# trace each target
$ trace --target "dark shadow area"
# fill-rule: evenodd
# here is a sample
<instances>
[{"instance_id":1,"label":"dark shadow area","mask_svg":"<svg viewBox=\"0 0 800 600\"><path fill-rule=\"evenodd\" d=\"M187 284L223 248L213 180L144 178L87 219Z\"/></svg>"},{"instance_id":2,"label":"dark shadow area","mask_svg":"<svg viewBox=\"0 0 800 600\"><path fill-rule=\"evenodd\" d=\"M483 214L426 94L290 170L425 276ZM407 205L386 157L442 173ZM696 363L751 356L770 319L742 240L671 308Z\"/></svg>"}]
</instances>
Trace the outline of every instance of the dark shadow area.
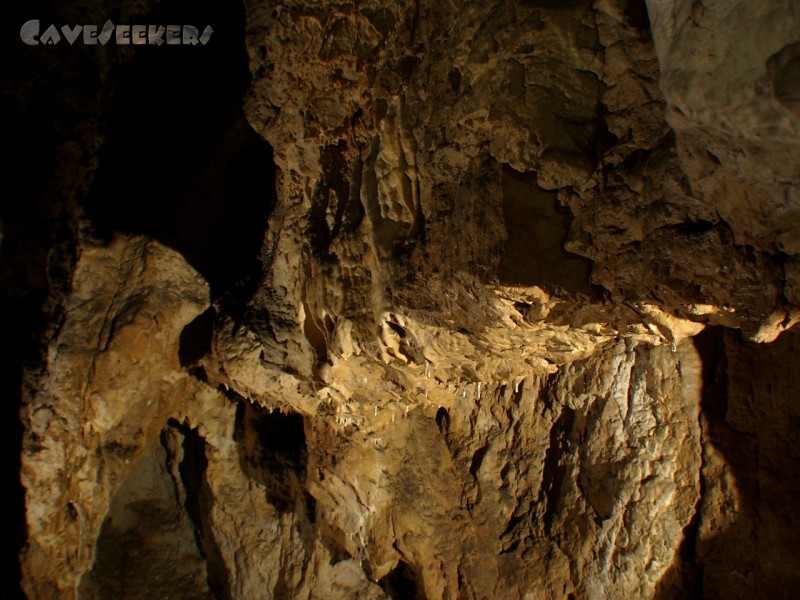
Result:
<instances>
[{"instance_id":1,"label":"dark shadow area","mask_svg":"<svg viewBox=\"0 0 800 600\"><path fill-rule=\"evenodd\" d=\"M242 112L242 99L250 81L244 38L244 11L240 2L170 0L159 5L139 21L151 23L192 23L201 28L210 23L216 31L207 46L136 47L133 58L115 71L109 83L111 92L108 111L100 127L105 136L95 181L83 203L97 234L106 239L116 232L143 233L179 251L210 283L213 297L238 306L251 297L262 271L258 258L268 218L275 202L275 169L270 146L251 129Z\"/></svg>"},{"instance_id":2,"label":"dark shadow area","mask_svg":"<svg viewBox=\"0 0 800 600\"><path fill-rule=\"evenodd\" d=\"M336 145L329 145L321 150L322 177L315 188L306 233L310 241L311 247L317 257L332 259L328 254L330 244L340 233L353 231L357 228L364 216L364 210L359 198L361 172L359 163L353 168L348 166L346 158L347 144L342 140Z\"/></svg>"},{"instance_id":3,"label":"dark shadow area","mask_svg":"<svg viewBox=\"0 0 800 600\"><path fill-rule=\"evenodd\" d=\"M9 5L2 23L0 91L3 160L0 164L0 308L5 316L0 324L0 343L3 354L2 377L2 482L7 493L8 523L0 554L5 566L0 579L0 598L22 598L17 557L26 542L23 490L19 478L23 428L19 418L23 368L33 383L45 367L46 348L62 320L60 304L68 290L76 256L77 218L83 209L101 239L118 232L146 234L181 252L210 282L213 296L234 316L254 290L260 276L259 252L268 216L275 201L275 168L270 147L251 130L242 113L242 98L249 83L248 60L244 43L244 10L241 2L170 0L118 4L105 0L81 0L71 3L36 0ZM133 47L69 45L66 41L52 47L24 45L19 35L21 24L35 18L44 25L102 24L108 18L117 23L211 25L215 31L207 47ZM132 12L147 11L152 6L149 13L127 19Z\"/></svg>"},{"instance_id":4,"label":"dark shadow area","mask_svg":"<svg viewBox=\"0 0 800 600\"><path fill-rule=\"evenodd\" d=\"M238 445L240 462L243 472L249 477L264 486L268 501L280 512L298 512L306 515L312 524L315 520L315 502L307 492L305 487L308 456L303 418L299 414L268 410L247 402L241 402L237 408L234 438Z\"/></svg>"},{"instance_id":5,"label":"dark shadow area","mask_svg":"<svg viewBox=\"0 0 800 600\"><path fill-rule=\"evenodd\" d=\"M770 57L767 63L768 71L775 99L800 118L800 42L795 42L785 46L778 52Z\"/></svg>"},{"instance_id":6,"label":"dark shadow area","mask_svg":"<svg viewBox=\"0 0 800 600\"><path fill-rule=\"evenodd\" d=\"M133 600L150 600L154 589L170 590L173 597L203 599L228 598L213 594L209 588L212 579L202 547L199 543L192 513L202 520L200 501L205 462L203 448L197 446L197 440L185 436L176 428L166 427L160 437L150 441L143 454L127 474L112 499L97 540L94 567L81 579L80 598L100 600L122 598ZM182 490L185 494L185 505L181 502Z\"/></svg>"},{"instance_id":7,"label":"dark shadow area","mask_svg":"<svg viewBox=\"0 0 800 600\"><path fill-rule=\"evenodd\" d=\"M194 365L203 357L210 352L212 340L214 322L216 318L216 311L213 307L208 309L197 317L182 330L180 335L178 356L181 367L190 367Z\"/></svg>"},{"instance_id":8,"label":"dark shadow area","mask_svg":"<svg viewBox=\"0 0 800 600\"><path fill-rule=\"evenodd\" d=\"M425 596L422 588L418 583L416 574L412 567L403 561L399 561L396 567L378 582L381 587L388 596L393 600L424 600Z\"/></svg>"},{"instance_id":9,"label":"dark shadow area","mask_svg":"<svg viewBox=\"0 0 800 600\"><path fill-rule=\"evenodd\" d=\"M700 521L700 515L705 489L704 475L700 474L701 496L695 507L695 513L690 522L683 530L684 537L672 566L662 578L657 587L654 600L687 600L703 598L703 568L697 561L697 539ZM703 387L701 395L701 412L710 423L724 424L727 400L727 364L724 345L724 330L720 327L708 327L693 339L695 347L702 361L702 375Z\"/></svg>"},{"instance_id":10,"label":"dark shadow area","mask_svg":"<svg viewBox=\"0 0 800 600\"><path fill-rule=\"evenodd\" d=\"M330 556L329 563L332 566L342 561L354 558L340 542L337 538L337 534L341 535L340 531L335 531L327 521L321 519L317 531L317 538L327 550ZM365 570L369 566L365 564Z\"/></svg>"},{"instance_id":11,"label":"dark shadow area","mask_svg":"<svg viewBox=\"0 0 800 600\"><path fill-rule=\"evenodd\" d=\"M684 531L685 538L676 561L660 582L655 598L662 600L677 598L793 598L800 568L800 520L796 500L800 495L800 452L797 448L797 432L800 425L800 406L796 401L796 391L800 382L800 334L789 331L770 344L756 344L744 340L739 332L718 327L709 327L693 340L703 363L702 424L704 449L700 500L697 514Z\"/></svg>"},{"instance_id":12,"label":"dark shadow area","mask_svg":"<svg viewBox=\"0 0 800 600\"><path fill-rule=\"evenodd\" d=\"M625 20L636 29L642 32L650 32L651 28L645 0L627 0L624 11Z\"/></svg>"},{"instance_id":13,"label":"dark shadow area","mask_svg":"<svg viewBox=\"0 0 800 600\"><path fill-rule=\"evenodd\" d=\"M58 178L58 145L63 139L62 130L71 126L77 118L57 98L70 92L77 101L93 93L97 85L90 62L73 53L55 55L39 52L21 43L18 32L23 22L33 18L52 20L59 11L52 1L33 0L25 3L13 3L4 8L1 30L0 48L3 58L0 62L0 147L3 158L0 165L0 348L3 359L0 363L0 423L1 482L4 492L6 521L0 549L0 599L26 598L20 587L21 573L18 557L27 540L24 491L20 481L20 453L24 433L19 414L24 384L23 369L36 374L43 369L45 350L40 338L59 322L58 310L47 302L50 295L61 293L68 288L74 240L65 216L67 210L53 187Z\"/></svg>"},{"instance_id":14,"label":"dark shadow area","mask_svg":"<svg viewBox=\"0 0 800 600\"><path fill-rule=\"evenodd\" d=\"M449 433L450 424L451 420L448 410L444 407L440 407L437 411L435 418L440 433L446 437Z\"/></svg>"},{"instance_id":15,"label":"dark shadow area","mask_svg":"<svg viewBox=\"0 0 800 600\"><path fill-rule=\"evenodd\" d=\"M534 6L550 10L555 10L561 8L566 8L578 5L584 5L588 4L587 0L522 0L522 3Z\"/></svg>"},{"instance_id":16,"label":"dark shadow area","mask_svg":"<svg viewBox=\"0 0 800 600\"><path fill-rule=\"evenodd\" d=\"M560 456L566 452L569 437L575 422L575 411L565 406L561 414L553 425L550 434L550 441L545 456L541 489L546 502L546 506L543 518L544 530L551 536L555 535L553 528L553 520L557 512L557 508L561 500L561 491L566 475L566 466L560 463Z\"/></svg>"},{"instance_id":17,"label":"dark shadow area","mask_svg":"<svg viewBox=\"0 0 800 600\"><path fill-rule=\"evenodd\" d=\"M214 501L205 476L208 465L205 440L200 436L197 430L171 421L170 425L182 435L182 458L179 465L180 478L185 490L185 500L184 507L194 527L195 540L201 555L206 561L207 580L209 588L216 600L229 600L231 587L228 572L210 526L210 514Z\"/></svg>"},{"instance_id":18,"label":"dark shadow area","mask_svg":"<svg viewBox=\"0 0 800 600\"><path fill-rule=\"evenodd\" d=\"M281 514L293 513L293 520L299 540L304 550L304 564L299 568L304 571L312 554L314 541L317 536L316 501L309 493L306 486L308 458L304 419L300 414L272 411L246 401L241 401L237 407L234 429L234 437L239 455L239 463L243 473L263 489L267 501ZM271 597L289 599L295 597L297 592L288 573L281 569Z\"/></svg>"},{"instance_id":19,"label":"dark shadow area","mask_svg":"<svg viewBox=\"0 0 800 600\"><path fill-rule=\"evenodd\" d=\"M591 294L593 290L590 281L592 261L568 252L563 248L569 233L572 216L568 209L560 206L555 193L543 189L538 186L535 173L520 173L505 165L503 169L502 187L503 191L503 213L508 237L498 271L500 282L507 285L538 286L550 292L561 292Z\"/></svg>"},{"instance_id":20,"label":"dark shadow area","mask_svg":"<svg viewBox=\"0 0 800 600\"><path fill-rule=\"evenodd\" d=\"M20 458L23 430L19 415L23 382L23 366L40 363L41 358L39 338L47 323L47 314L41 309L47 294L47 249L50 244L48 228L38 227L38 204L52 164L53 141L47 132L37 132L26 128L26 123L15 119L4 98L0 112L5 139L15 152L4 152L0 189L2 241L0 247L0 311L4 317L0 321L0 351L4 358L0 363L0 395L4 399L0 404L2 471L0 478L5 495L6 530L0 550L0 560L5 566L0 577L0 599L24 598L19 586L21 574L17 557L26 540L24 492L19 477L21 465ZM40 160L43 154L50 160Z\"/></svg>"}]
</instances>

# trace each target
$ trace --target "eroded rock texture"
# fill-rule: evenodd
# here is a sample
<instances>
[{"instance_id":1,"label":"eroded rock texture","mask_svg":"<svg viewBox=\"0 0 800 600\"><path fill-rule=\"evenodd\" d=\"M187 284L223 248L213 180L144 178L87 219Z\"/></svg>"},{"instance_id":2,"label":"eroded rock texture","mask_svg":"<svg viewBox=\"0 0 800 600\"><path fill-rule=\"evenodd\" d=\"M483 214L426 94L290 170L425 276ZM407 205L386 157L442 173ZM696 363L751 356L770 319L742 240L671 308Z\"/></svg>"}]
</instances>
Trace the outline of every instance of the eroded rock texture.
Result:
<instances>
[{"instance_id":1,"label":"eroded rock texture","mask_svg":"<svg viewBox=\"0 0 800 600\"><path fill-rule=\"evenodd\" d=\"M23 399L22 482L26 490L27 541L21 555L22 587L30 598L558 599L791 597L798 570L795 498L800 490L794 391L800 371L797 336L800 236L800 15L792 2L617 0L449 2L246 0L243 13L230 9L211 70L178 58L170 81L191 67L219 84L206 105L153 113L194 142L169 170L170 148L144 158L125 142L152 123L136 91L155 60L123 53L89 68L119 77L95 102L108 121L64 110L84 128L86 141L61 144L55 167L66 183L52 190L67 208L49 218L69 232L67 244L40 244L62 275L41 277L49 317L40 325L41 361L27 368ZM140 4L133 13L160 20L164 9ZM210 21L222 14L199 2L195 14ZM251 81L234 70L248 56ZM133 160L143 179L124 179Z\"/></svg>"}]
</instances>

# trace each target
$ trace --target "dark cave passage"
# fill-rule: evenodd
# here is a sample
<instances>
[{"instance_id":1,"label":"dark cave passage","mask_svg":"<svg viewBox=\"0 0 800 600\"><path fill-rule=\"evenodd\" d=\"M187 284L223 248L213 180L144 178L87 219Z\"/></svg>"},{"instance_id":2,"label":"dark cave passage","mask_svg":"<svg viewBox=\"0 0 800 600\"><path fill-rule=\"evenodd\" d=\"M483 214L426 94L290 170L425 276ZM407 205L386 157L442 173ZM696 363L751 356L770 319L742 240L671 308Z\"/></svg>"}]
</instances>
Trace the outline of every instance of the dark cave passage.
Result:
<instances>
[{"instance_id":1,"label":"dark cave passage","mask_svg":"<svg viewBox=\"0 0 800 600\"><path fill-rule=\"evenodd\" d=\"M180 337L180 342L178 352L179 360L181 367L188 368L194 367L198 360L207 354L211 348L214 321L216 317L216 311L213 307L208 309L197 317L182 330Z\"/></svg>"},{"instance_id":2,"label":"dark cave passage","mask_svg":"<svg viewBox=\"0 0 800 600\"><path fill-rule=\"evenodd\" d=\"M263 485L267 495L267 501L280 512L290 512L294 510L306 515L310 523L314 523L314 500L308 493L305 486L308 460L308 453L303 417L296 413L285 414L277 410L271 411L246 401L241 401L237 408L234 438L238 444L240 464L243 472L259 484Z\"/></svg>"},{"instance_id":3,"label":"dark cave passage","mask_svg":"<svg viewBox=\"0 0 800 600\"><path fill-rule=\"evenodd\" d=\"M132 59L114 72L110 85L108 114L100 128L105 136L95 180L83 203L96 233L105 238L116 232L145 234L179 251L210 283L213 297L233 305L247 300L255 288L262 268L258 259L268 217L275 203L275 167L270 146L251 129L242 112L243 97L250 80L244 38L244 15L242 3L174 0L157 5L141 22L210 24L216 30L207 46L137 47Z\"/></svg>"},{"instance_id":4,"label":"dark cave passage","mask_svg":"<svg viewBox=\"0 0 800 600\"><path fill-rule=\"evenodd\" d=\"M195 540L201 555L206 561L207 580L209 588L216 600L229 600L231 587L230 577L219 548L213 535L210 514L214 500L206 479L208 463L206 443L197 430L173 421L169 425L182 436L182 458L178 469L181 482L185 490L185 498L184 507L193 525Z\"/></svg>"},{"instance_id":5,"label":"dark cave passage","mask_svg":"<svg viewBox=\"0 0 800 600\"><path fill-rule=\"evenodd\" d=\"M316 501L307 489L308 451L304 419L302 415L292 412L272 411L243 399L237 406L234 429L240 467L245 476L253 480L263 492L266 500L279 514L294 513L294 526L303 549L304 562L311 556L318 527ZM293 577L282 566L271 594L273 598L293 598L297 590L292 583ZM305 562L296 567L304 571L309 563Z\"/></svg>"}]
</instances>

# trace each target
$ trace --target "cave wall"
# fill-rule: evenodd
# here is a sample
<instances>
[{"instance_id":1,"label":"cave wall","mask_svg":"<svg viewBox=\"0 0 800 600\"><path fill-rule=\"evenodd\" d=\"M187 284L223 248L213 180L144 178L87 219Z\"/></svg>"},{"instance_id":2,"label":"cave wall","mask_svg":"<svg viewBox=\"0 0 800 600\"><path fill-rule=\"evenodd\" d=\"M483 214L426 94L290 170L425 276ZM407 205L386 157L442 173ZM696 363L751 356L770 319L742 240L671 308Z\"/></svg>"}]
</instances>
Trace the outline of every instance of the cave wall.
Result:
<instances>
[{"instance_id":1,"label":"cave wall","mask_svg":"<svg viewBox=\"0 0 800 600\"><path fill-rule=\"evenodd\" d=\"M44 58L39 49L15 49L19 64L50 76L30 79L24 68L11 72L3 93L18 139L36 122L48 144L30 149L6 173L12 189L34 199L26 209L4 209L4 302L31 325L23 364L21 481L25 489L26 539L20 546L21 588L29 598L523 598L790 598L798 566L793 500L800 488L793 391L800 367L796 334L800 117L795 77L800 53L800 16L790 1L770 3L612 0L352 3L249 0L223 9L211 2L142 3L113 13L116 19L207 21L218 30L208 47L161 55L132 49ZM50 8L54 20L80 20L80 9ZM190 92L192 78L202 77L208 93L200 102ZM150 147L165 128L183 144ZM116 9L95 2L89 14L102 21ZM51 184L30 188L22 183L33 174ZM164 87L162 101L152 99L151 85Z\"/></svg>"}]
</instances>

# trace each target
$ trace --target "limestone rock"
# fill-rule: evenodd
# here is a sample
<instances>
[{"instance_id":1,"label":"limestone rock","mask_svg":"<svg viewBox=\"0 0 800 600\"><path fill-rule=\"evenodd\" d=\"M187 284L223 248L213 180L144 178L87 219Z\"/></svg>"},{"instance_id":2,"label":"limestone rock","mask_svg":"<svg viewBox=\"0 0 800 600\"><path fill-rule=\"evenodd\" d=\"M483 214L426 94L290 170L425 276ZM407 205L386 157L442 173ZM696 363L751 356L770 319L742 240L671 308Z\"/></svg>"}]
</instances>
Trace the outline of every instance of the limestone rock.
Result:
<instances>
[{"instance_id":1,"label":"limestone rock","mask_svg":"<svg viewBox=\"0 0 800 600\"><path fill-rule=\"evenodd\" d=\"M27 591L35 598L77 588L82 574L94 563L96 539L111 496L119 488L167 417L184 402L194 383L179 364L177 349L181 329L208 306L208 286L177 253L143 238L118 238L108 246L86 247L77 262L59 333L49 350L47 377L25 407L23 417L28 424L23 453L22 480L27 489L28 547L26 555Z\"/></svg>"},{"instance_id":2,"label":"limestone rock","mask_svg":"<svg viewBox=\"0 0 800 600\"><path fill-rule=\"evenodd\" d=\"M800 317L797 207L800 169L797 69L800 24L789 0L765 6L740 1L614 0L443 2L246 0L246 44L252 76L241 113L218 125L233 131L196 169L211 172L176 201L173 221L144 233L112 231L102 243L103 212L83 211L75 184L69 216L77 246L74 264L62 261L70 286L54 297L46 364L27 373L22 478L27 494L28 545L23 552L24 588L31 598L327 598L501 599L790 597L797 547L792 498L800 490L791 393L799 365L794 325ZM241 225L241 254L233 231L214 238L209 221L239 210L222 183L256 133L274 149L276 198L252 193L258 207L229 223ZM214 198L196 230L182 221L193 194ZM241 259L228 277L214 258ZM269 171L268 153L255 153L258 173Z\"/></svg>"}]
</instances>

